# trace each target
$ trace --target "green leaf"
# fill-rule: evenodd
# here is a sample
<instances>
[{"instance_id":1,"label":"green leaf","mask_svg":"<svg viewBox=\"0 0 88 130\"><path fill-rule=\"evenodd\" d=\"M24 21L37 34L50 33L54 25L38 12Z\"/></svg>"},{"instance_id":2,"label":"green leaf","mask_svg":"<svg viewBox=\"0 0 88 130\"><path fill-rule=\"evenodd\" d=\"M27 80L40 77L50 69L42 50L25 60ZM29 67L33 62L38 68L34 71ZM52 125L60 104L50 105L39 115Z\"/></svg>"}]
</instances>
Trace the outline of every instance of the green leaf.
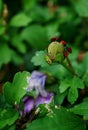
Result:
<instances>
[{"instance_id":1,"label":"green leaf","mask_svg":"<svg viewBox=\"0 0 88 130\"><path fill-rule=\"evenodd\" d=\"M3 35L5 31L5 27L6 26L2 25L0 27L0 35Z\"/></svg>"},{"instance_id":2,"label":"green leaf","mask_svg":"<svg viewBox=\"0 0 88 130\"><path fill-rule=\"evenodd\" d=\"M1 44L0 47L0 67L4 64L8 64L6 63L10 62L12 54L12 52L10 48L9 48L7 44Z\"/></svg>"},{"instance_id":3,"label":"green leaf","mask_svg":"<svg viewBox=\"0 0 88 130\"><path fill-rule=\"evenodd\" d=\"M84 118L84 119L88 120L88 99L79 104L74 106L74 107L70 109L70 111L76 114L82 115Z\"/></svg>"},{"instance_id":4,"label":"green leaf","mask_svg":"<svg viewBox=\"0 0 88 130\"><path fill-rule=\"evenodd\" d=\"M23 42L19 34L18 34L12 38L11 43L19 52L24 54L26 51L26 46Z\"/></svg>"},{"instance_id":5,"label":"green leaf","mask_svg":"<svg viewBox=\"0 0 88 130\"><path fill-rule=\"evenodd\" d=\"M36 93L36 90L33 90L27 93L28 96L31 96L35 98L39 95Z\"/></svg>"},{"instance_id":6,"label":"green leaf","mask_svg":"<svg viewBox=\"0 0 88 130\"><path fill-rule=\"evenodd\" d=\"M45 59L46 55L47 54L43 51L37 51L35 55L35 56L32 57L31 62L33 62L35 66L39 66L40 65L42 67L49 66Z\"/></svg>"},{"instance_id":7,"label":"green leaf","mask_svg":"<svg viewBox=\"0 0 88 130\"><path fill-rule=\"evenodd\" d=\"M88 61L87 63L88 59L88 51L87 54L86 52L83 60L83 64L82 62L83 66L83 69L84 67L86 74L88 71Z\"/></svg>"},{"instance_id":8,"label":"green leaf","mask_svg":"<svg viewBox=\"0 0 88 130\"><path fill-rule=\"evenodd\" d=\"M18 112L13 109L9 108L11 109L2 109L4 110L0 109L0 129L1 129L7 126L7 125L10 126L16 121L19 115Z\"/></svg>"},{"instance_id":9,"label":"green leaf","mask_svg":"<svg viewBox=\"0 0 88 130\"><path fill-rule=\"evenodd\" d=\"M23 13L20 13L16 15L13 17L12 18L10 22L10 26L18 27L27 26L31 21L31 20L26 14L22 12Z\"/></svg>"},{"instance_id":10,"label":"green leaf","mask_svg":"<svg viewBox=\"0 0 88 130\"><path fill-rule=\"evenodd\" d=\"M13 105L15 103L19 103L21 98L26 94L26 89L28 85L27 80L28 75L29 77L29 72L23 71L24 72L19 72L15 74L14 78L12 83L8 82L7 81L4 85L4 91L3 89L4 93L5 99L8 103Z\"/></svg>"},{"instance_id":11,"label":"green leaf","mask_svg":"<svg viewBox=\"0 0 88 130\"><path fill-rule=\"evenodd\" d=\"M35 25L37 24L33 25L32 25L26 28L22 31L21 36L23 39L24 40L26 40L33 48L38 49L45 49L46 45L47 47L48 42L47 33L45 28L39 25Z\"/></svg>"},{"instance_id":12,"label":"green leaf","mask_svg":"<svg viewBox=\"0 0 88 130\"><path fill-rule=\"evenodd\" d=\"M35 6L36 2L36 0L30 0L32 1L26 0L22 0L22 5L25 11L26 10L27 11L31 9Z\"/></svg>"},{"instance_id":13,"label":"green leaf","mask_svg":"<svg viewBox=\"0 0 88 130\"><path fill-rule=\"evenodd\" d=\"M16 127L15 122L13 125L4 127L2 130L16 130Z\"/></svg>"},{"instance_id":14,"label":"green leaf","mask_svg":"<svg viewBox=\"0 0 88 130\"><path fill-rule=\"evenodd\" d=\"M19 65L20 63L20 65L24 63L24 59L18 54L17 55L16 51L12 51L12 61L14 64Z\"/></svg>"},{"instance_id":15,"label":"green leaf","mask_svg":"<svg viewBox=\"0 0 88 130\"><path fill-rule=\"evenodd\" d=\"M84 85L82 79L81 79L76 76L72 79L71 83L71 87L74 88L78 88L83 89L84 87Z\"/></svg>"},{"instance_id":16,"label":"green leaf","mask_svg":"<svg viewBox=\"0 0 88 130\"><path fill-rule=\"evenodd\" d=\"M60 93L62 93L66 91L70 86L70 80L68 79L64 79L63 81L62 79L60 86L59 87Z\"/></svg>"},{"instance_id":17,"label":"green leaf","mask_svg":"<svg viewBox=\"0 0 88 130\"><path fill-rule=\"evenodd\" d=\"M72 104L77 100L78 96L78 88L83 89L84 87L84 85L82 79L81 79L76 76L71 80L70 81L70 88L68 94L68 99L71 104Z\"/></svg>"},{"instance_id":18,"label":"green leaf","mask_svg":"<svg viewBox=\"0 0 88 130\"><path fill-rule=\"evenodd\" d=\"M67 95L67 91L64 92L60 94L55 95L54 98L55 101L57 105L61 105L62 104L64 100Z\"/></svg>"},{"instance_id":19,"label":"green leaf","mask_svg":"<svg viewBox=\"0 0 88 130\"><path fill-rule=\"evenodd\" d=\"M66 78L68 74L70 74L67 69L62 66L59 64L50 64L52 65L45 66L42 68L43 70L49 73L58 79L63 80L64 77L66 76Z\"/></svg>"},{"instance_id":20,"label":"green leaf","mask_svg":"<svg viewBox=\"0 0 88 130\"><path fill-rule=\"evenodd\" d=\"M76 0L71 0L74 6L74 10L75 9L79 16L84 17L88 17L88 0L78 0L74 1Z\"/></svg>"},{"instance_id":21,"label":"green leaf","mask_svg":"<svg viewBox=\"0 0 88 130\"><path fill-rule=\"evenodd\" d=\"M46 27L46 25L48 25L48 26L53 22L52 26L53 24L52 29L54 27L54 21L50 22L50 19L51 21L54 17L54 13L51 13L49 8L45 7L47 6L43 7L39 6L35 6L30 10L30 14L29 14L32 19L34 22L35 24L35 22L39 24L39 23L45 26L44 27ZM46 23L49 22L49 24L48 24L44 24ZM52 31L54 30L50 30ZM58 25L57 24L57 26L58 26ZM48 33L49 35L49 32ZM58 35L58 34L57 33L57 35ZM54 35L53 34L53 36L54 36Z\"/></svg>"},{"instance_id":22,"label":"green leaf","mask_svg":"<svg viewBox=\"0 0 88 130\"><path fill-rule=\"evenodd\" d=\"M54 22L52 23L47 25L46 27L49 39L50 37L51 39L51 37L60 35L60 32L58 32L58 22Z\"/></svg>"},{"instance_id":23,"label":"green leaf","mask_svg":"<svg viewBox=\"0 0 88 130\"><path fill-rule=\"evenodd\" d=\"M88 87L88 72L86 73L85 73L83 77L83 81L86 87Z\"/></svg>"},{"instance_id":24,"label":"green leaf","mask_svg":"<svg viewBox=\"0 0 88 130\"><path fill-rule=\"evenodd\" d=\"M77 100L78 96L78 88L83 89L84 87L84 85L82 79L81 79L76 76L74 78L70 79L69 78L67 79L62 80L60 86L59 87L60 93L61 93L65 92L69 87L68 96L68 101L72 104Z\"/></svg>"},{"instance_id":25,"label":"green leaf","mask_svg":"<svg viewBox=\"0 0 88 130\"><path fill-rule=\"evenodd\" d=\"M15 124L13 125L11 125L11 126L4 129L5 130L16 130L16 128Z\"/></svg>"},{"instance_id":26,"label":"green leaf","mask_svg":"<svg viewBox=\"0 0 88 130\"><path fill-rule=\"evenodd\" d=\"M0 17L1 17L3 10L3 0L0 0Z\"/></svg>"},{"instance_id":27,"label":"green leaf","mask_svg":"<svg viewBox=\"0 0 88 130\"><path fill-rule=\"evenodd\" d=\"M68 95L68 101L72 104L77 100L78 96L78 92L77 88L72 88L72 86L69 90Z\"/></svg>"},{"instance_id":28,"label":"green leaf","mask_svg":"<svg viewBox=\"0 0 88 130\"><path fill-rule=\"evenodd\" d=\"M49 104L45 105L47 104L40 104L38 107L39 111L38 116L37 114L38 118L45 117L47 113L51 112L50 111L50 107Z\"/></svg>"},{"instance_id":29,"label":"green leaf","mask_svg":"<svg viewBox=\"0 0 88 130\"><path fill-rule=\"evenodd\" d=\"M83 121L84 120L80 120L82 119L80 118L72 113L71 113L65 109L61 108L61 109L54 110L54 114L50 117L47 116L47 117L39 119L34 120L31 124L29 124L26 130L42 130L40 129L45 130L49 129L52 130L75 130L73 129L78 130L86 130L85 125Z\"/></svg>"},{"instance_id":30,"label":"green leaf","mask_svg":"<svg viewBox=\"0 0 88 130\"><path fill-rule=\"evenodd\" d=\"M3 95L3 94L0 93L0 108L6 107L5 106L5 99Z\"/></svg>"}]
</instances>

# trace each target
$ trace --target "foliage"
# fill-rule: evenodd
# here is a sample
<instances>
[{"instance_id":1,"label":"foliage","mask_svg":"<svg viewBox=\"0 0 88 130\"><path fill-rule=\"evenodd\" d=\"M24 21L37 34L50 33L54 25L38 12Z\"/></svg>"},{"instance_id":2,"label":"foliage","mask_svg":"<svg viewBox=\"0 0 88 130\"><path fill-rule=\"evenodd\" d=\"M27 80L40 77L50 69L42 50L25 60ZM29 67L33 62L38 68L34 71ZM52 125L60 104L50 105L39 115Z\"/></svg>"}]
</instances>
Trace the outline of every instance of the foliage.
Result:
<instances>
[{"instance_id":1,"label":"foliage","mask_svg":"<svg viewBox=\"0 0 88 130\"><path fill-rule=\"evenodd\" d=\"M12 18L10 22L10 26L17 27L27 26L29 23L30 21L31 23L31 19L24 14L25 13L21 13L17 15Z\"/></svg>"},{"instance_id":2,"label":"foliage","mask_svg":"<svg viewBox=\"0 0 88 130\"><path fill-rule=\"evenodd\" d=\"M58 88L60 88L60 92L63 93L65 90L66 92L66 88L67 90L69 86L70 88L68 94L68 101L69 99L70 103L73 103L77 100L78 96L78 92L77 88L83 89L84 88L84 84L83 83L78 77L74 77L72 80L71 78L69 82L69 79L64 79L66 80L61 81L60 87Z\"/></svg>"},{"instance_id":3,"label":"foliage","mask_svg":"<svg viewBox=\"0 0 88 130\"><path fill-rule=\"evenodd\" d=\"M4 128L6 126L10 126L17 120L18 116L18 114L15 110L11 109L2 109L4 110L0 109L0 122L1 126L0 124L0 129Z\"/></svg>"},{"instance_id":4,"label":"foliage","mask_svg":"<svg viewBox=\"0 0 88 130\"><path fill-rule=\"evenodd\" d=\"M74 106L74 107L70 109L70 111L76 114L82 115L84 119L88 119L88 113L87 115L88 105L88 98L85 98L82 103L79 104Z\"/></svg>"},{"instance_id":5,"label":"foliage","mask_svg":"<svg viewBox=\"0 0 88 130\"><path fill-rule=\"evenodd\" d=\"M15 73L17 74L15 75L12 83L8 82L5 83L3 87L4 87L4 90L3 90L6 101L10 104L19 103L21 98L25 95L26 92L25 91L28 85L27 80L28 75L29 77L29 73L25 71L24 72L20 73L22 72Z\"/></svg>"},{"instance_id":6,"label":"foliage","mask_svg":"<svg viewBox=\"0 0 88 130\"><path fill-rule=\"evenodd\" d=\"M71 0L73 3L73 5L75 9L79 16L84 17L88 17L88 11L87 13L88 5L88 1L86 0L76 0L78 1Z\"/></svg>"},{"instance_id":7,"label":"foliage","mask_svg":"<svg viewBox=\"0 0 88 130\"><path fill-rule=\"evenodd\" d=\"M71 129L74 130L74 128L77 130L85 130L85 126L82 120L80 120L80 118L76 116L72 113L69 112L63 108L59 108L61 109L55 109L54 116L52 113L51 117L47 116L41 119L36 120L31 123L26 130L38 130L42 129L44 130L48 128L48 129L55 130L59 130L57 129L63 130L67 130ZM46 125L43 125L44 124Z\"/></svg>"},{"instance_id":8,"label":"foliage","mask_svg":"<svg viewBox=\"0 0 88 130\"><path fill-rule=\"evenodd\" d=\"M88 61L88 0L25 0L16 0L14 1L0 0L0 130L13 130L17 129L22 130L37 130L44 129L57 130L88 130ZM50 48L49 46L52 42L52 37L59 37L59 39L55 41L61 45L62 49L60 47L54 46ZM28 80L32 75L32 70L37 70L42 76L38 75L36 83L36 76L32 77L34 81L28 82ZM51 94L51 97L43 97L41 94L45 93ZM60 44L63 43L68 44L68 46ZM29 92L26 90L29 86ZM24 111L30 110L28 113ZM26 109L27 104L29 109ZM58 55L58 48L60 49ZM71 55L68 56L69 52ZM44 102L42 104L39 102ZM37 105L38 102L40 105ZM71 52L72 47L72 53ZM69 51L70 47L70 52Z\"/></svg>"}]
</instances>

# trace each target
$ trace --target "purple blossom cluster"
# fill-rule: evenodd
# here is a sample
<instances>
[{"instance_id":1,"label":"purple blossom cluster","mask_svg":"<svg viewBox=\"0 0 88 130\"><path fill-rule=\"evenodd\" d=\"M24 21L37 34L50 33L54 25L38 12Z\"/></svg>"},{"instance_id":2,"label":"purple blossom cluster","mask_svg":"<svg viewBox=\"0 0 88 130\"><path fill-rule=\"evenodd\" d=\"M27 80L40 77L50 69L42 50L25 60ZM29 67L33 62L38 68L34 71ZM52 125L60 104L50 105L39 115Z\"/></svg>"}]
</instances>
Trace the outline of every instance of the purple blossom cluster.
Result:
<instances>
[{"instance_id":1,"label":"purple blossom cluster","mask_svg":"<svg viewBox=\"0 0 88 130\"><path fill-rule=\"evenodd\" d=\"M27 77L28 86L27 88L27 92L30 92L34 90L36 91L37 97L35 98L31 96L25 96L22 100L22 101L24 105L23 110L20 110L20 113L21 115L30 113L34 108L38 107L38 105L43 104L48 104L52 101L53 97L53 93L50 93L46 91L44 87L45 85L46 78L47 76L43 73L36 71L34 71L32 72L30 77Z\"/></svg>"}]
</instances>

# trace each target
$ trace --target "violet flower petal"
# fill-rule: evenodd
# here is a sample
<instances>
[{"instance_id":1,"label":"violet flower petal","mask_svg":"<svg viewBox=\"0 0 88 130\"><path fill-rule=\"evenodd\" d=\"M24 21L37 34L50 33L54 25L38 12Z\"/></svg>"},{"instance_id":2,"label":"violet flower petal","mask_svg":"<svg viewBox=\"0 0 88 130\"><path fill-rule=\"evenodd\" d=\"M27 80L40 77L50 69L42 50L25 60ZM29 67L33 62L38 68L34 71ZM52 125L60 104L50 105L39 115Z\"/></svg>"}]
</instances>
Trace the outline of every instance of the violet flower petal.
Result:
<instances>
[{"instance_id":1,"label":"violet flower petal","mask_svg":"<svg viewBox=\"0 0 88 130\"><path fill-rule=\"evenodd\" d=\"M53 95L54 97L53 93L47 93L47 97L42 97L40 94L37 98L35 104L36 107L41 104L48 104L52 101Z\"/></svg>"},{"instance_id":2,"label":"violet flower petal","mask_svg":"<svg viewBox=\"0 0 88 130\"><path fill-rule=\"evenodd\" d=\"M23 101L24 105L24 109L19 111L19 112L22 117L23 114L27 114L31 112L34 107L36 107L41 104L49 104L52 100L54 95L52 94L54 93L47 93L47 97L42 97L40 94L35 100L33 97L25 96L22 101Z\"/></svg>"},{"instance_id":3,"label":"violet flower petal","mask_svg":"<svg viewBox=\"0 0 88 130\"><path fill-rule=\"evenodd\" d=\"M30 97L29 98L28 96L24 98L27 100L22 99L24 100L24 113L26 113L26 114L31 112L31 111L34 107L34 98Z\"/></svg>"},{"instance_id":4,"label":"violet flower petal","mask_svg":"<svg viewBox=\"0 0 88 130\"><path fill-rule=\"evenodd\" d=\"M47 93L44 88L46 77L46 75L42 73L37 71L33 71L30 77L28 78L27 79L29 85L27 89L28 92L33 90L34 89L36 90L37 96L39 94L44 97L48 96L47 95Z\"/></svg>"}]
</instances>

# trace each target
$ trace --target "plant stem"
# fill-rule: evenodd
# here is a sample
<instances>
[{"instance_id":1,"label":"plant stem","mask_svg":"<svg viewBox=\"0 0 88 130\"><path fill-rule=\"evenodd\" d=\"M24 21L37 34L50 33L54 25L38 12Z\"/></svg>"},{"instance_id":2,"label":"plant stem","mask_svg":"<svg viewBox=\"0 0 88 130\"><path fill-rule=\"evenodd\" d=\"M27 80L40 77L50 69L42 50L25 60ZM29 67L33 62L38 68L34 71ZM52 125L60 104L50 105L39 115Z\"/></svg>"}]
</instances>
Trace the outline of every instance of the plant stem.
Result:
<instances>
[{"instance_id":1,"label":"plant stem","mask_svg":"<svg viewBox=\"0 0 88 130\"><path fill-rule=\"evenodd\" d=\"M75 71L68 57L62 62L62 65L71 72L74 76L78 76Z\"/></svg>"}]
</instances>

